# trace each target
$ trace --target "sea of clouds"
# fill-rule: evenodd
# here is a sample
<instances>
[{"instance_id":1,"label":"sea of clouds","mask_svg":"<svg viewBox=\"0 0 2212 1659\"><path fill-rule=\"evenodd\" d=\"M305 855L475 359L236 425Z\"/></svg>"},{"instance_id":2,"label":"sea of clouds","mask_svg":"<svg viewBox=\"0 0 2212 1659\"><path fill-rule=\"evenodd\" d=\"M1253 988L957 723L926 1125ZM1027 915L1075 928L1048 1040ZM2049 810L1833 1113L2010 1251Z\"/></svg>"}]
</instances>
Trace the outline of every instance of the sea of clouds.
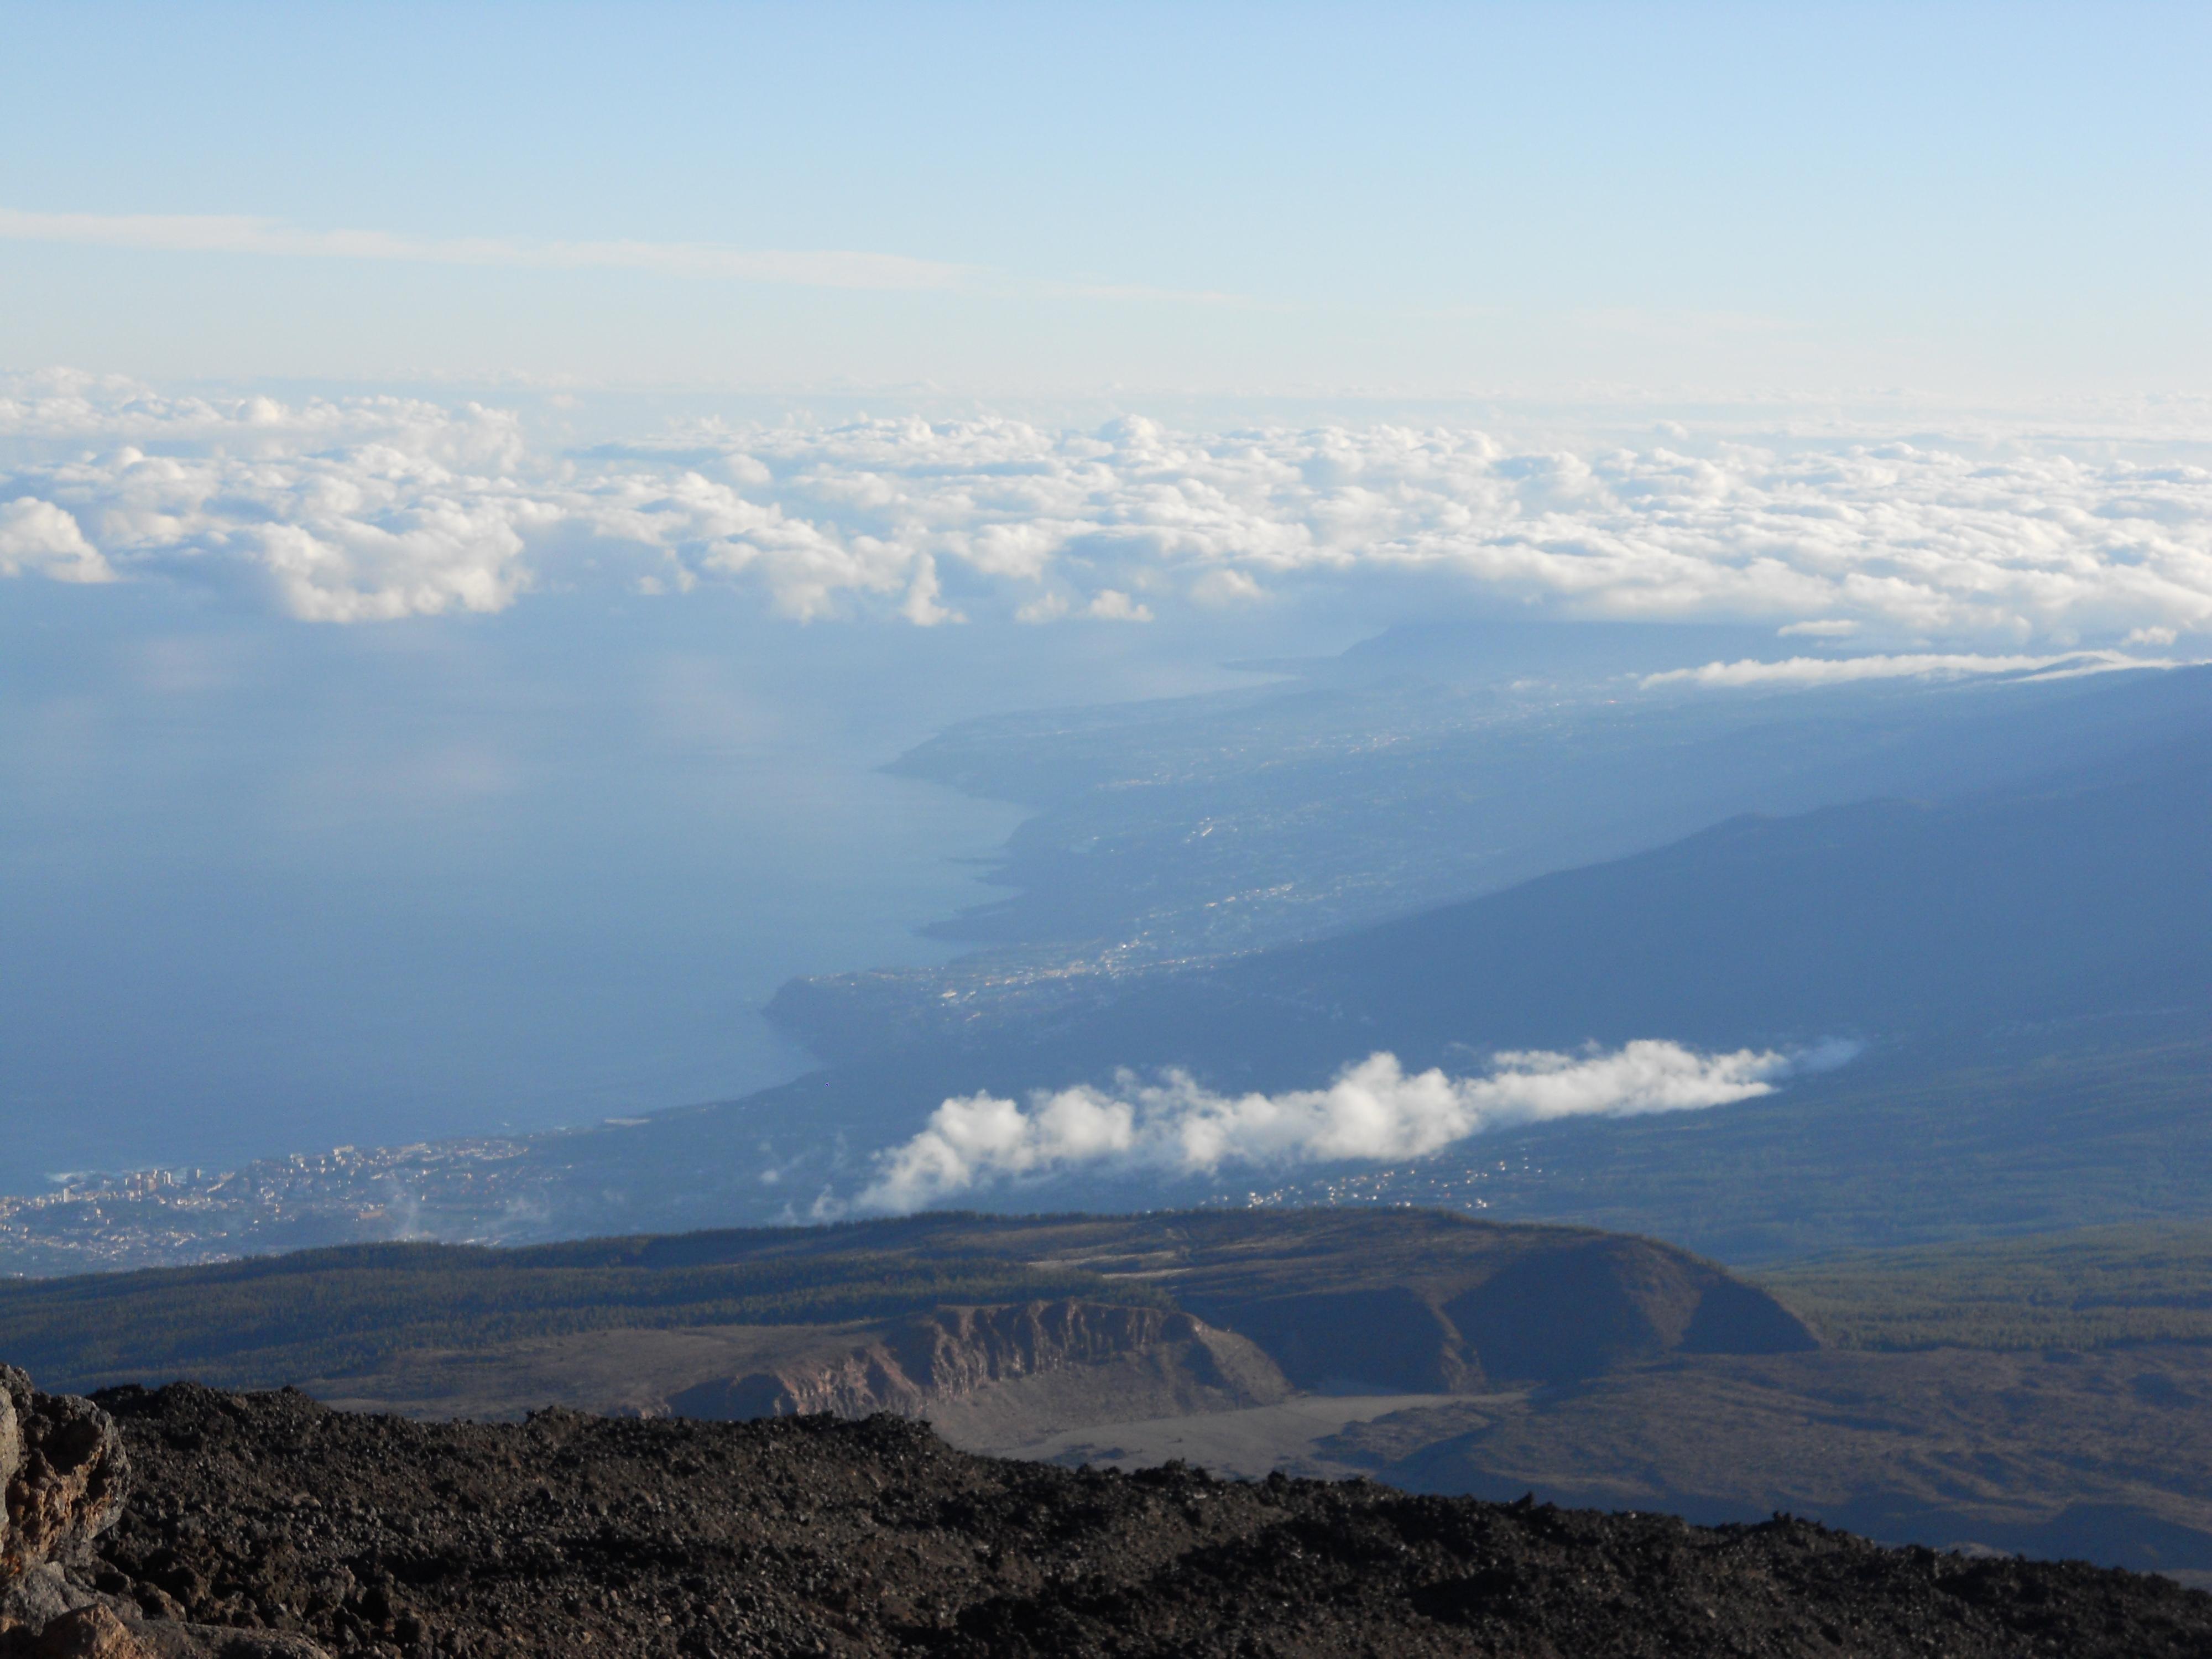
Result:
<instances>
[{"instance_id":1,"label":"sea of clouds","mask_svg":"<svg viewBox=\"0 0 2212 1659\"><path fill-rule=\"evenodd\" d=\"M878 1156L876 1176L852 1207L880 1213L905 1213L983 1188L1077 1172L1209 1174L1228 1166L1266 1167L1421 1158L1485 1131L1580 1116L1615 1117L1711 1108L1765 1095L1790 1074L1843 1065L1858 1052L1857 1045L1835 1039L1800 1053L1748 1050L1705 1055L1671 1041L1643 1039L1607 1053L1501 1052L1484 1076L1453 1077L1436 1068L1408 1075L1395 1054L1380 1051L1345 1069L1325 1088L1276 1094L1219 1095L1176 1070L1149 1084L1125 1071L1110 1091L1087 1085L1034 1094L1026 1105L986 1093L944 1100L917 1135Z\"/></svg>"},{"instance_id":2,"label":"sea of clouds","mask_svg":"<svg viewBox=\"0 0 2212 1659\"><path fill-rule=\"evenodd\" d=\"M1938 440L1683 445L1656 435L1639 447L1519 448L1477 430L1376 424L1188 432L1133 416L1079 430L998 418L694 425L642 441L564 449L536 444L514 410L392 396L301 399L174 395L129 380L50 372L0 378L0 575L98 583L153 578L216 585L311 622L353 623L508 608L532 592L605 580L646 594L737 583L794 618L882 615L926 625L973 620L1144 622L1176 607L1250 605L1354 580L1408 580L1555 615L1770 621L1814 643L1936 641L2005 647L2161 647L2212 626L2212 470L2085 443L2079 454Z\"/></svg>"}]
</instances>

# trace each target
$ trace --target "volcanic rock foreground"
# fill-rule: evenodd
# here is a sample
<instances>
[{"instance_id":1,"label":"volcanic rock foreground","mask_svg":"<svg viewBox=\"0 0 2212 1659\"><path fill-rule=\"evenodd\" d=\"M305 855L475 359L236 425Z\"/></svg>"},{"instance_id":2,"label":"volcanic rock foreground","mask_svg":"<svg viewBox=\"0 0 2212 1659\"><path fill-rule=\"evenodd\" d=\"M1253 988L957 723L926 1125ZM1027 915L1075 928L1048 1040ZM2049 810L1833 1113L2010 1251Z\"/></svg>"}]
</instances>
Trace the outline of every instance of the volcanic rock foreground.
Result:
<instances>
[{"instance_id":1,"label":"volcanic rock foreground","mask_svg":"<svg viewBox=\"0 0 2212 1659\"><path fill-rule=\"evenodd\" d=\"M1133 1475L996 1461L954 1451L912 1421L800 1417L742 1423L611 1419L556 1410L520 1424L426 1424L332 1411L297 1393L237 1395L179 1384L102 1394L133 1468L130 1501L75 1574L131 1618L268 1632L345 1655L1317 1655L2200 1656L2212 1650L2212 1595L2124 1571L1887 1549L1802 1522L1702 1530L1673 1519L1406 1495L1370 1484L1224 1483L1176 1464ZM40 1639L34 1653L93 1652Z\"/></svg>"},{"instance_id":2,"label":"volcanic rock foreground","mask_svg":"<svg viewBox=\"0 0 2212 1659\"><path fill-rule=\"evenodd\" d=\"M271 1630L196 1625L173 1617L149 1618L137 1603L101 1595L85 1579L95 1540L122 1515L130 1486L129 1464L120 1434L110 1415L82 1398L37 1393L21 1370L0 1364L0 1486L4 1486L4 1511L0 1511L0 1654L6 1659L321 1659L320 1650L301 1638Z\"/></svg>"}]
</instances>

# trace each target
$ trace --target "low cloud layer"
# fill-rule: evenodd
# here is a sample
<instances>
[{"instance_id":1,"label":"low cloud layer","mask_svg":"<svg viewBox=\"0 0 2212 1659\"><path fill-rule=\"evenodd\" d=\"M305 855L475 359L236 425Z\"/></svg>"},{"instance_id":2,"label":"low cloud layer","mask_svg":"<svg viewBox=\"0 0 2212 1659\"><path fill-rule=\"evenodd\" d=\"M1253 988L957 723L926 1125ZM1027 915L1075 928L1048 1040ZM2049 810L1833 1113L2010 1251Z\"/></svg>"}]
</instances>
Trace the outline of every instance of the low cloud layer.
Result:
<instances>
[{"instance_id":1,"label":"low cloud layer","mask_svg":"<svg viewBox=\"0 0 2212 1659\"><path fill-rule=\"evenodd\" d=\"M1454 1078L1436 1068L1408 1076L1394 1054L1381 1051L1346 1069L1327 1088L1273 1095L1221 1096L1176 1071L1149 1085L1125 1072L1111 1091L1085 1086L1033 1095L1026 1107L986 1093L943 1101L920 1134L880 1157L876 1178L854 1203L860 1210L902 1214L1000 1183L1073 1172L1208 1174L1224 1168L1416 1158L1486 1131L1579 1116L1624 1116L1716 1107L1765 1094L1792 1072L1842 1064L1856 1048L1832 1042L1802 1054L1748 1050L1708 1056L1668 1041L1644 1040L1605 1054L1499 1053L1486 1076Z\"/></svg>"},{"instance_id":2,"label":"low cloud layer","mask_svg":"<svg viewBox=\"0 0 2212 1659\"><path fill-rule=\"evenodd\" d=\"M2037 447L1843 441L1816 447L1720 444L1692 455L1661 439L1641 449L1519 450L1480 431L1377 426L1182 432L1135 417L1081 431L994 418L692 428L655 440L563 454L534 447L511 411L392 398L297 401L176 398L130 381L52 373L0 382L0 572L87 580L157 575L251 589L292 616L331 623L506 608L536 587L608 580L649 594L734 583L794 618L880 616L923 624L991 618L1049 624L1140 623L1179 608L1239 606L1382 581L1557 616L1765 621L1800 639L1863 641L1905 657L2049 656L2077 645L2159 646L2212 627L2212 470Z\"/></svg>"},{"instance_id":3,"label":"low cloud layer","mask_svg":"<svg viewBox=\"0 0 2212 1659\"><path fill-rule=\"evenodd\" d=\"M2111 651L2094 651L2044 655L1948 653L1877 654L1842 658L1795 657L1772 661L1753 659L1711 663L1697 668L1667 671L1645 676L1641 683L1646 689L1674 684L1708 686L1825 685L1879 678L1951 678L1971 675L2006 675L2039 678L2064 678L2126 669L2172 666L2172 660Z\"/></svg>"}]
</instances>

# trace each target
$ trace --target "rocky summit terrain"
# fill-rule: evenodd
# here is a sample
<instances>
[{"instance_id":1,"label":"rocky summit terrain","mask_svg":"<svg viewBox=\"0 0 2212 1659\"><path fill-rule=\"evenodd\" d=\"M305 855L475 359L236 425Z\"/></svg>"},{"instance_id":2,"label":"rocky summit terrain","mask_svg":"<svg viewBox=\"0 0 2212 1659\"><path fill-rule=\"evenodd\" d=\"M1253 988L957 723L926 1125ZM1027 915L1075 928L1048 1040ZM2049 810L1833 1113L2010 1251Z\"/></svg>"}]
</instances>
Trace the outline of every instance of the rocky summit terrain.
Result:
<instances>
[{"instance_id":1,"label":"rocky summit terrain","mask_svg":"<svg viewBox=\"0 0 2212 1659\"><path fill-rule=\"evenodd\" d=\"M235 1394L180 1384L106 1392L95 1406L15 1391L30 1431L18 1434L0 1651L11 1659L311 1659L315 1653L454 1659L502 1655L1139 1655L1887 1656L2200 1656L2212 1650L2212 1595L2121 1571L1886 1548L1799 1520L1703 1529L1668 1516L1410 1495L1369 1483L1224 1482L1179 1463L1133 1474L996 1461L953 1450L916 1421L807 1415L744 1422L617 1419L550 1410L520 1424L426 1423L334 1411L298 1393Z\"/></svg>"}]
</instances>

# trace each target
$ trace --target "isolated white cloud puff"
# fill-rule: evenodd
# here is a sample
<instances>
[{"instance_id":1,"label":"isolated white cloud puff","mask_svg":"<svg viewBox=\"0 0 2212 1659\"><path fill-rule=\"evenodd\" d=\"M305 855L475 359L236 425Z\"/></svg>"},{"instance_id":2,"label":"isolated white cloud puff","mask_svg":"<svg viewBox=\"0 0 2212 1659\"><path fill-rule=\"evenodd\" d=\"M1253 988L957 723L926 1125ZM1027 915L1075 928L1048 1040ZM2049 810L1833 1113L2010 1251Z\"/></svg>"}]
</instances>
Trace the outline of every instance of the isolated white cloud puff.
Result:
<instances>
[{"instance_id":1,"label":"isolated white cloud puff","mask_svg":"<svg viewBox=\"0 0 2212 1659\"><path fill-rule=\"evenodd\" d=\"M1148 1084L1125 1072L1111 1091L1084 1086L1035 1094L1026 1105L987 1094L944 1100L919 1133L879 1157L875 1178L854 1202L860 1210L902 1213L1000 1182L1071 1172L1209 1174L1222 1168L1418 1158L1484 1131L1581 1116L1623 1116L1710 1108L1764 1095L1792 1073L1843 1065L1857 1052L1856 1045L1834 1041L1799 1054L1748 1050L1705 1055L1666 1040L1639 1040L1615 1050L1572 1055L1547 1051L1499 1053L1486 1075L1454 1078L1436 1068L1408 1075L1393 1054L1380 1051L1343 1070L1327 1087L1277 1094L1219 1095L1176 1071Z\"/></svg>"},{"instance_id":2,"label":"isolated white cloud puff","mask_svg":"<svg viewBox=\"0 0 2212 1659\"><path fill-rule=\"evenodd\" d=\"M737 582L792 617L878 615L926 624L994 616L1038 623L1146 621L1176 607L1235 605L1374 580L1425 582L1565 615L1769 621L1802 638L1917 640L2008 650L2165 639L2212 628L2212 472L2197 465L1966 441L1668 448L1516 449L1482 432L1384 425L1185 433L1136 416L1079 431L999 418L681 428L658 439L570 455L534 450L513 412L420 400L173 397L130 380L57 374L0 379L0 501L25 551L7 553L11 574L167 574L258 586L295 616L337 623L508 605L536 585L608 577L659 593Z\"/></svg>"}]
</instances>

